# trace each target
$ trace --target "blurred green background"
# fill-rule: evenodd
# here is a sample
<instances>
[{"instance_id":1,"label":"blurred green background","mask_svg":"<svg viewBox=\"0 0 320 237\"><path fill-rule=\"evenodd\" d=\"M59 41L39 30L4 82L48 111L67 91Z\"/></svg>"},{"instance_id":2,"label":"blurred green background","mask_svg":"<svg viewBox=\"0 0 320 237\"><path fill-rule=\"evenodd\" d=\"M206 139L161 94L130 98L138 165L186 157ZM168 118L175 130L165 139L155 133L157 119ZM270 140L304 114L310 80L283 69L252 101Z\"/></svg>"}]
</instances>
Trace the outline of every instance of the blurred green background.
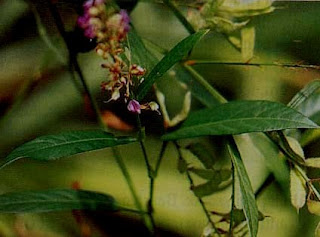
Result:
<instances>
[{"instance_id":1,"label":"blurred green background","mask_svg":"<svg viewBox=\"0 0 320 237\"><path fill-rule=\"evenodd\" d=\"M79 91L79 85L73 81L66 65L66 51L44 1L32 1L35 8L39 10L39 18L46 27L47 36L59 51L59 56L47 45L39 35L34 12L25 1L15 0L0 0L0 158L4 158L14 147L40 135L75 129L98 128L85 105L83 96ZM74 182L79 182L81 188L109 193L115 197L119 203L133 207L133 202L124 179L114 159L110 150L106 149L48 163L21 160L0 171L0 192L53 188L71 187ZM276 10L272 13L256 17L249 23L256 27L255 55L251 63L287 63L320 64L320 2L275 2ZM244 99L264 99L287 103L297 91L309 82L319 77L319 71L299 68L208 65L201 65L194 68L229 100ZM182 236L200 236L207 223L200 206L190 189L186 177L177 171L177 155L171 144L167 151L156 182L155 197L155 218L159 226ZM313 236L319 218L307 213L306 208L301 209L298 215L287 199L273 184L258 199L259 209L268 217L260 223L259 236ZM159 45L164 48L169 49L188 34L172 13L163 5L149 1L141 1L131 13L132 22L140 36ZM80 228L70 213L52 213L48 214L0 215L0 236L80 236ZM194 49L192 58L219 61L241 61L241 55L220 33L210 32ZM120 149L141 198L146 201L148 193L148 179L141 152L137 144L122 146ZM91 90L96 96L102 109L106 108L100 92L100 83L106 79L105 72L100 67L101 60L92 52L79 54L80 64ZM267 174L266 165L262 157L249 140L240 147L254 190L260 186ZM179 111L184 92L178 93L174 90L175 82L168 77L163 86L168 107L173 115ZM231 188L204 199L209 209L228 213ZM77 17L74 7L79 1L57 1L67 29L73 29ZM87 222L98 228L91 236L108 236L108 220L99 215L87 214ZM147 127L148 137L146 141L149 157L156 158L160 150L161 144L153 127ZM120 221L118 236L138 236L121 234L120 228L126 228L126 224ZM217 159L224 156L224 151L217 149ZM306 147L317 155L317 146ZM193 108L202 107L198 101L193 100ZM117 107L113 105L112 109L117 114Z\"/></svg>"}]
</instances>

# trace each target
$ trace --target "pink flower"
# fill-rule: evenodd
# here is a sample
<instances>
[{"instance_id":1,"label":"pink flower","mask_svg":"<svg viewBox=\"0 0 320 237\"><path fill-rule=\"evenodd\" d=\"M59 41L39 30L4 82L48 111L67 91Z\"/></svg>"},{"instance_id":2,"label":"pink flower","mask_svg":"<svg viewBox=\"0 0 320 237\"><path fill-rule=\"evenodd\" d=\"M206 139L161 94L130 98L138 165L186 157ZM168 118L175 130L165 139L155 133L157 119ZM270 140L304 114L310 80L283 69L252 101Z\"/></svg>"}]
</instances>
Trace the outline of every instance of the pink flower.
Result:
<instances>
[{"instance_id":1,"label":"pink flower","mask_svg":"<svg viewBox=\"0 0 320 237\"><path fill-rule=\"evenodd\" d=\"M139 114L141 113L141 108L139 102L135 100L131 100L131 102L130 100L127 106L127 109L131 112Z\"/></svg>"}]
</instances>

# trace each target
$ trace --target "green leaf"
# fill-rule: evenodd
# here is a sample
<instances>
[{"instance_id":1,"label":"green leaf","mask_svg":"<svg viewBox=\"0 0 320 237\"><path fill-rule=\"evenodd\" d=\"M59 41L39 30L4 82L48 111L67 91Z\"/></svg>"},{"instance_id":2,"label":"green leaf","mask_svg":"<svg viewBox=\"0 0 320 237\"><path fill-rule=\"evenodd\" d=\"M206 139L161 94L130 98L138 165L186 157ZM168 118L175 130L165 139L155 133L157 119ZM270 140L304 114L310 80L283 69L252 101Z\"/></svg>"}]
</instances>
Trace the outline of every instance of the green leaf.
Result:
<instances>
[{"instance_id":1,"label":"green leaf","mask_svg":"<svg viewBox=\"0 0 320 237\"><path fill-rule=\"evenodd\" d=\"M233 165L234 165L239 181L243 207L249 229L250 237L257 237L258 228L259 212L256 204L255 197L247 172L244 165L237 147L232 139L227 145Z\"/></svg>"},{"instance_id":2,"label":"green leaf","mask_svg":"<svg viewBox=\"0 0 320 237\"><path fill-rule=\"evenodd\" d=\"M206 169L190 168L189 171L204 179L210 180L213 179L218 182L220 183L229 179L230 179L231 175L231 170L225 169L218 170L210 169Z\"/></svg>"},{"instance_id":3,"label":"green leaf","mask_svg":"<svg viewBox=\"0 0 320 237\"><path fill-rule=\"evenodd\" d=\"M100 149L129 143L136 141L136 139L131 137L116 137L109 133L104 132L100 130L86 130L82 131L75 131L65 132L55 135L41 136L20 146L14 150L7 156L4 164L0 168L2 168L7 165L17 160L24 158L29 158L37 160L45 160L43 161L55 160L59 158L76 154Z\"/></svg>"},{"instance_id":4,"label":"green leaf","mask_svg":"<svg viewBox=\"0 0 320 237\"><path fill-rule=\"evenodd\" d=\"M194 34L189 36L181 41L171 50L165 55L162 59L152 70L146 77L143 83L139 86L138 90L137 99L142 100L151 88L156 81L158 79L162 77L164 73L168 71L173 65L183 59L190 51L193 47L209 30L201 30Z\"/></svg>"},{"instance_id":5,"label":"green leaf","mask_svg":"<svg viewBox=\"0 0 320 237\"><path fill-rule=\"evenodd\" d=\"M212 168L213 164L214 164L213 159L213 158L208 150L203 144L199 143L193 143L186 147L201 163L202 163L204 167L208 169Z\"/></svg>"},{"instance_id":6,"label":"green leaf","mask_svg":"<svg viewBox=\"0 0 320 237\"><path fill-rule=\"evenodd\" d=\"M127 40L128 39L127 43L131 53L131 63L135 63L135 64L139 65L147 70L147 72L151 70L158 62L157 58L146 48L143 42L139 36L134 29L131 29L128 34Z\"/></svg>"},{"instance_id":7,"label":"green leaf","mask_svg":"<svg viewBox=\"0 0 320 237\"><path fill-rule=\"evenodd\" d=\"M229 186L231 182L220 183L213 179L211 180L209 180L209 181L199 185L195 186L192 187L192 190L197 197L201 198L223 190Z\"/></svg>"},{"instance_id":8,"label":"green leaf","mask_svg":"<svg viewBox=\"0 0 320 237\"><path fill-rule=\"evenodd\" d=\"M227 103L209 109L205 109L191 113L187 119L182 125L181 128L171 133L165 135L161 138L165 140L170 140L195 137L209 135L226 135L256 132L261 132L286 129L291 128L316 128L319 126L300 113L286 106L279 103L268 101L236 101Z\"/></svg>"},{"instance_id":9,"label":"green leaf","mask_svg":"<svg viewBox=\"0 0 320 237\"><path fill-rule=\"evenodd\" d=\"M41 212L61 211L70 210L98 210L115 211L119 210L115 201L112 197L106 194L99 193L90 191L79 190L65 189L58 189L54 190L32 191L15 192L13 193L8 193L0 195L0 213L17 213L34 212L32 213Z\"/></svg>"}]
</instances>

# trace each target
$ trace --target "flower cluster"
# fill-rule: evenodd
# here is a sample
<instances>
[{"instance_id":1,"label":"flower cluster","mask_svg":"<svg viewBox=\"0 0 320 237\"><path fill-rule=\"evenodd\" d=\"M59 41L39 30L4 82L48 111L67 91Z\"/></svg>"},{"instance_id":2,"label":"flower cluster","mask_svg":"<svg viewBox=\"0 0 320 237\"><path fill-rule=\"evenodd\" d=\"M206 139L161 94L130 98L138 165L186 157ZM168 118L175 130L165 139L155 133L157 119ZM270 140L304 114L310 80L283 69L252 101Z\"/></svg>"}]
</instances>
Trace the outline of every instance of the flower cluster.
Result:
<instances>
[{"instance_id":1,"label":"flower cluster","mask_svg":"<svg viewBox=\"0 0 320 237\"><path fill-rule=\"evenodd\" d=\"M129 50L122 45L130 28L130 19L126 11L124 10L117 11L109 6L107 9L104 0L88 0L83 4L84 14L78 18L78 26L84 30L85 36L91 39L95 38L97 42L96 53L106 61L101 66L109 71L108 81L102 83L101 88L110 93L111 97L108 101L115 101L122 97L127 104L128 110L134 113L141 113L141 109L158 111L159 106L154 102L141 105L138 101L132 99L132 90L138 86L142 81L146 71L143 67L135 64L131 64L131 58Z\"/></svg>"}]
</instances>

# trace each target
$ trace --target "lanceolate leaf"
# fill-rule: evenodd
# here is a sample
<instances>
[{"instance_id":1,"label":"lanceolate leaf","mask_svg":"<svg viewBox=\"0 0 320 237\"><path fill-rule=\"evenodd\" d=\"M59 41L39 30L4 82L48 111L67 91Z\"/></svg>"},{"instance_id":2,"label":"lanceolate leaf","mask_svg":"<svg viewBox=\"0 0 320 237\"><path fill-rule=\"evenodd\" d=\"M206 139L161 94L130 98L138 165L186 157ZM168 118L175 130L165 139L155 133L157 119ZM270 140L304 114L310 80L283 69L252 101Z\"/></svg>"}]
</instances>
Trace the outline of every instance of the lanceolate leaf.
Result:
<instances>
[{"instance_id":1,"label":"lanceolate leaf","mask_svg":"<svg viewBox=\"0 0 320 237\"><path fill-rule=\"evenodd\" d=\"M151 88L154 83L155 83L157 79L161 78L165 72L166 72L176 63L183 59L193 47L208 31L207 30L203 30L189 36L180 42L171 50L164 57L153 69L146 77L143 83L139 86L138 91L137 98L138 100L142 100Z\"/></svg>"},{"instance_id":2,"label":"lanceolate leaf","mask_svg":"<svg viewBox=\"0 0 320 237\"><path fill-rule=\"evenodd\" d=\"M100 130L86 130L82 131L74 131L66 132L55 135L42 136L37 138L22 145L14 150L8 155L4 164L0 168L1 168L19 159L24 158L29 158L37 160L45 160L43 161L55 160L59 158L76 154L124 144L130 143L136 141L136 139L131 137L116 137L109 133L104 132Z\"/></svg>"},{"instance_id":3,"label":"lanceolate leaf","mask_svg":"<svg viewBox=\"0 0 320 237\"><path fill-rule=\"evenodd\" d=\"M134 29L131 29L128 34L128 39L127 43L131 53L131 63L134 63L139 65L146 69L148 73L155 65L156 65L158 61L156 57L147 50L144 44L139 36Z\"/></svg>"},{"instance_id":4,"label":"lanceolate leaf","mask_svg":"<svg viewBox=\"0 0 320 237\"><path fill-rule=\"evenodd\" d=\"M233 140L228 143L228 148L231 158L233 164L235 168L239 181L243 207L247 222L249 229L250 236L253 237L257 236L258 228L258 224L259 214L255 199L255 196L247 173L239 152Z\"/></svg>"},{"instance_id":5,"label":"lanceolate leaf","mask_svg":"<svg viewBox=\"0 0 320 237\"><path fill-rule=\"evenodd\" d=\"M33 191L28 191L9 193L4 194L0 196L0 213L17 213L34 212L32 213L41 212L61 211L70 210L96 210L115 211L119 210L119 209L114 199L110 195L89 191L80 190L64 189L59 189L55 190Z\"/></svg>"},{"instance_id":6,"label":"lanceolate leaf","mask_svg":"<svg viewBox=\"0 0 320 237\"><path fill-rule=\"evenodd\" d=\"M229 135L254 132L261 132L286 129L291 128L316 128L319 126L300 113L282 104L269 101L236 101L227 103L209 109L205 109L191 113L187 119L177 131L162 136L164 140L170 140L195 137L207 135Z\"/></svg>"}]
</instances>

